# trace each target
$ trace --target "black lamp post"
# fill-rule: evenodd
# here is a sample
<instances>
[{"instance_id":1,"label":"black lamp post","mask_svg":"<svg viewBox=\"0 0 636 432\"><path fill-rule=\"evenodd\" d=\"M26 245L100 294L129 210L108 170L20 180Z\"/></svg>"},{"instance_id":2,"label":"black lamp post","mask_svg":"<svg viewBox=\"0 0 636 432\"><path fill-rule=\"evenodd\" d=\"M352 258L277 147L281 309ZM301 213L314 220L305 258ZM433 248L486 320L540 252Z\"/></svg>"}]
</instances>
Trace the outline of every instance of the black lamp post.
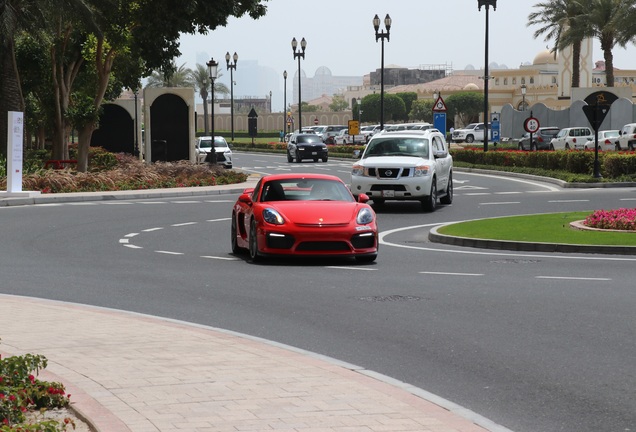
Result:
<instances>
[{"instance_id":1,"label":"black lamp post","mask_svg":"<svg viewBox=\"0 0 636 432\"><path fill-rule=\"evenodd\" d=\"M384 38L388 41L390 40L390 30L392 21L389 15L387 14L384 21L386 32L383 30L379 33L380 23L380 19L377 14L376 14L373 20L373 24L375 31L376 42L380 39L382 40L381 47L381 82L380 105L380 130L384 130Z\"/></svg>"},{"instance_id":2,"label":"black lamp post","mask_svg":"<svg viewBox=\"0 0 636 432\"><path fill-rule=\"evenodd\" d=\"M488 86L490 77L489 74L489 68L488 64L489 60L488 56L489 36L489 7L492 6L494 11L496 8L496 0L478 0L478 11L480 11L482 6L485 6L485 12L486 16L485 21L485 53L484 76L484 135L483 146L484 152L488 151Z\"/></svg>"},{"instance_id":3,"label":"black lamp post","mask_svg":"<svg viewBox=\"0 0 636 432\"><path fill-rule=\"evenodd\" d=\"M286 69L283 73L284 81L284 108L283 112L284 130L289 133L288 129L287 122L287 108L286 95L287 91L286 82L288 75Z\"/></svg>"},{"instance_id":4,"label":"black lamp post","mask_svg":"<svg viewBox=\"0 0 636 432\"><path fill-rule=\"evenodd\" d=\"M138 90L136 87L134 90L135 118L134 119L134 156L138 158L140 154L139 148L138 133Z\"/></svg>"},{"instance_id":5,"label":"black lamp post","mask_svg":"<svg viewBox=\"0 0 636 432\"><path fill-rule=\"evenodd\" d=\"M361 99L359 96L356 100L358 109L358 122L361 123L362 117L361 100Z\"/></svg>"},{"instance_id":6,"label":"black lamp post","mask_svg":"<svg viewBox=\"0 0 636 432\"><path fill-rule=\"evenodd\" d=\"M522 111L525 111L526 109L525 97L526 95L527 90L527 86L524 84L521 85L522 103Z\"/></svg>"},{"instance_id":7,"label":"black lamp post","mask_svg":"<svg viewBox=\"0 0 636 432\"><path fill-rule=\"evenodd\" d=\"M298 42L294 37L291 42L294 58L298 58L298 122L298 129L299 133L302 133L302 112L301 108L302 104L301 91L301 64L300 59L305 57L305 52L307 43L304 37L300 43L301 51L297 51Z\"/></svg>"},{"instance_id":8,"label":"black lamp post","mask_svg":"<svg viewBox=\"0 0 636 432\"><path fill-rule=\"evenodd\" d=\"M236 65L238 60L238 56L236 52L232 55L233 63L230 63L230 56L229 52L226 52L225 59L226 59L227 69L230 70L231 76L231 82L230 80L231 86L230 88L231 92L231 141L234 142L234 114L233 93L234 82L233 77L233 70L236 70Z\"/></svg>"},{"instance_id":9,"label":"black lamp post","mask_svg":"<svg viewBox=\"0 0 636 432\"><path fill-rule=\"evenodd\" d=\"M217 78L218 70L218 63L212 57L211 60L208 62L206 64L208 68L209 77L211 82L211 136L212 146L211 151L214 151L215 123L214 125L214 91L215 79Z\"/></svg>"}]
</instances>

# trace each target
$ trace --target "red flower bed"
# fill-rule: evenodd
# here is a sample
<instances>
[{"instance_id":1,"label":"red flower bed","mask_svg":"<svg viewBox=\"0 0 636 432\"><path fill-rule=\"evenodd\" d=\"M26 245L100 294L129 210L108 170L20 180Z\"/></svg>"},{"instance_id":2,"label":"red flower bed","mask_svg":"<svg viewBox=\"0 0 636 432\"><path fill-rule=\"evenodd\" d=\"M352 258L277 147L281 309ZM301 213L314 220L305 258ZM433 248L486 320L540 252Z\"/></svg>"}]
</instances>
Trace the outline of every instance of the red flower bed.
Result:
<instances>
[{"instance_id":1,"label":"red flower bed","mask_svg":"<svg viewBox=\"0 0 636 432\"><path fill-rule=\"evenodd\" d=\"M601 229L627 230L636 231L636 208L632 209L624 209L610 210L597 210L585 219L584 224L589 227Z\"/></svg>"}]
</instances>

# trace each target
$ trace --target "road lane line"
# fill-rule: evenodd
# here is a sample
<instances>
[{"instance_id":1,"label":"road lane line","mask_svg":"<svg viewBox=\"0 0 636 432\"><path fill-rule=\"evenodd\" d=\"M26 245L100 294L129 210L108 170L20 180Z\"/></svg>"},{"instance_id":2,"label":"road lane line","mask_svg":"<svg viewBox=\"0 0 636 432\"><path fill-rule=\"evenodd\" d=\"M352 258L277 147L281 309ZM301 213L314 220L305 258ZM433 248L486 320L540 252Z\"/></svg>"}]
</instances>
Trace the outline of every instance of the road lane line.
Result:
<instances>
[{"instance_id":1,"label":"road lane line","mask_svg":"<svg viewBox=\"0 0 636 432\"><path fill-rule=\"evenodd\" d=\"M183 226L194 225L198 224L198 222L186 222L184 223L173 224L170 226L175 227L179 227Z\"/></svg>"},{"instance_id":2,"label":"road lane line","mask_svg":"<svg viewBox=\"0 0 636 432\"><path fill-rule=\"evenodd\" d=\"M235 261L240 259L235 257L230 257L212 256L199 256L202 258L220 260L222 260Z\"/></svg>"},{"instance_id":3,"label":"road lane line","mask_svg":"<svg viewBox=\"0 0 636 432\"><path fill-rule=\"evenodd\" d=\"M336 269L349 270L371 271L376 271L379 269L373 268L356 267L338 266L326 266L326 268Z\"/></svg>"},{"instance_id":4,"label":"road lane line","mask_svg":"<svg viewBox=\"0 0 636 432\"><path fill-rule=\"evenodd\" d=\"M157 253L173 255L184 255L184 253L178 252L167 251L159 250L154 251Z\"/></svg>"},{"instance_id":5,"label":"road lane line","mask_svg":"<svg viewBox=\"0 0 636 432\"><path fill-rule=\"evenodd\" d=\"M484 203L479 203L479 205L499 205L516 204L521 204L521 202L486 202Z\"/></svg>"},{"instance_id":6,"label":"road lane line","mask_svg":"<svg viewBox=\"0 0 636 432\"><path fill-rule=\"evenodd\" d=\"M462 276L484 276L484 274L472 273L466 273L446 272L437 272L425 271L421 271L418 273L423 274L441 275Z\"/></svg>"},{"instance_id":7,"label":"road lane line","mask_svg":"<svg viewBox=\"0 0 636 432\"><path fill-rule=\"evenodd\" d=\"M539 279L545 279L566 280L587 281L610 281L613 279L609 278L597 278L575 277L568 277L548 276L537 276L534 278Z\"/></svg>"}]
</instances>

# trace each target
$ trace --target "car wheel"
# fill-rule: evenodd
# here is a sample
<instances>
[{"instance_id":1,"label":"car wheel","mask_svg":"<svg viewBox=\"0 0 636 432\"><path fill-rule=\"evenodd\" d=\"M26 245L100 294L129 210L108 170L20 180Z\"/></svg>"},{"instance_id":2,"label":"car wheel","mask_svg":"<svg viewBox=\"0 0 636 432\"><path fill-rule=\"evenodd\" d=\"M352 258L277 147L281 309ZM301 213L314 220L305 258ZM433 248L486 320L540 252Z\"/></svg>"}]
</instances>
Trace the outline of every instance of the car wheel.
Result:
<instances>
[{"instance_id":1,"label":"car wheel","mask_svg":"<svg viewBox=\"0 0 636 432\"><path fill-rule=\"evenodd\" d=\"M357 256L355 257L356 261L360 262L361 263L367 263L374 262L377 258L377 254L373 254L371 255L367 255Z\"/></svg>"},{"instance_id":2,"label":"car wheel","mask_svg":"<svg viewBox=\"0 0 636 432\"><path fill-rule=\"evenodd\" d=\"M449 174L449 178L446 193L446 195L440 198L440 202L443 204L448 205L452 204L454 191L453 190L453 185L452 174L453 173Z\"/></svg>"},{"instance_id":3,"label":"car wheel","mask_svg":"<svg viewBox=\"0 0 636 432\"><path fill-rule=\"evenodd\" d=\"M531 151L537 151L537 147L536 143L532 143L531 147Z\"/></svg>"},{"instance_id":4,"label":"car wheel","mask_svg":"<svg viewBox=\"0 0 636 432\"><path fill-rule=\"evenodd\" d=\"M554 151L555 149L552 143L551 145L550 143L549 150Z\"/></svg>"},{"instance_id":5,"label":"car wheel","mask_svg":"<svg viewBox=\"0 0 636 432\"><path fill-rule=\"evenodd\" d=\"M634 149L634 144L630 142L629 144L628 142L628 149L631 151L635 150Z\"/></svg>"},{"instance_id":6,"label":"car wheel","mask_svg":"<svg viewBox=\"0 0 636 432\"><path fill-rule=\"evenodd\" d=\"M566 150L570 150L570 146L569 143L565 143L565 148Z\"/></svg>"},{"instance_id":7,"label":"car wheel","mask_svg":"<svg viewBox=\"0 0 636 432\"><path fill-rule=\"evenodd\" d=\"M319 157L318 159L317 157L312 160L316 163L317 163L319 159Z\"/></svg>"},{"instance_id":8,"label":"car wheel","mask_svg":"<svg viewBox=\"0 0 636 432\"><path fill-rule=\"evenodd\" d=\"M231 241L232 253L237 254L238 254L243 250L238 246L237 237L238 234L237 229L236 214L234 213L232 214L231 231Z\"/></svg>"},{"instance_id":9,"label":"car wheel","mask_svg":"<svg viewBox=\"0 0 636 432\"><path fill-rule=\"evenodd\" d=\"M435 211L437 204L437 187L436 183L437 181L435 177L433 177L432 182L431 188L429 196L424 198L422 201L422 206L425 211L431 212Z\"/></svg>"},{"instance_id":10,"label":"car wheel","mask_svg":"<svg viewBox=\"0 0 636 432\"><path fill-rule=\"evenodd\" d=\"M468 143L472 143L474 141L474 137L472 135L468 135L466 138L466 142Z\"/></svg>"},{"instance_id":11,"label":"car wheel","mask_svg":"<svg viewBox=\"0 0 636 432\"><path fill-rule=\"evenodd\" d=\"M293 162L293 158L289 152L288 150L287 155L287 162L289 163Z\"/></svg>"},{"instance_id":12,"label":"car wheel","mask_svg":"<svg viewBox=\"0 0 636 432\"><path fill-rule=\"evenodd\" d=\"M522 143L519 143L518 146L518 150L523 151L524 149Z\"/></svg>"},{"instance_id":13,"label":"car wheel","mask_svg":"<svg viewBox=\"0 0 636 432\"><path fill-rule=\"evenodd\" d=\"M298 150L295 155L296 164L297 163L301 163L302 159L300 157L300 153L299 155Z\"/></svg>"},{"instance_id":14,"label":"car wheel","mask_svg":"<svg viewBox=\"0 0 636 432\"><path fill-rule=\"evenodd\" d=\"M250 226L249 245L249 254L252 262L257 262L261 259L258 251L258 242L256 229L256 225L255 221L252 221Z\"/></svg>"},{"instance_id":15,"label":"car wheel","mask_svg":"<svg viewBox=\"0 0 636 432\"><path fill-rule=\"evenodd\" d=\"M619 143L616 143L615 146L615 151L621 151L621 147Z\"/></svg>"}]
</instances>

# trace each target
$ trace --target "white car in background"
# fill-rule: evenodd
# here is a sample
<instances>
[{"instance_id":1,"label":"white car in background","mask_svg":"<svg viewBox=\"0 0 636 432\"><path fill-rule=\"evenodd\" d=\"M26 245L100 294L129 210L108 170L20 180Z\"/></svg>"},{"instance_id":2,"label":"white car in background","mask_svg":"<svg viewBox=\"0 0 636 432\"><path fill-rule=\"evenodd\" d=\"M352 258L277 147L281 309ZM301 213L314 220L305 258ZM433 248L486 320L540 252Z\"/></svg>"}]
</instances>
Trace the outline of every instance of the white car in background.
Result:
<instances>
[{"instance_id":1,"label":"white car in background","mask_svg":"<svg viewBox=\"0 0 636 432\"><path fill-rule=\"evenodd\" d=\"M568 127L560 130L558 134L551 140L551 144L554 150L566 150L575 149L584 150L586 142L594 140L594 133L590 127Z\"/></svg>"},{"instance_id":2,"label":"white car in background","mask_svg":"<svg viewBox=\"0 0 636 432\"><path fill-rule=\"evenodd\" d=\"M616 146L616 150L634 150L636 147L636 123L631 123L623 126L620 131L619 136L615 141Z\"/></svg>"},{"instance_id":3,"label":"white car in background","mask_svg":"<svg viewBox=\"0 0 636 432\"><path fill-rule=\"evenodd\" d=\"M379 132L373 136L367 145L359 161L352 166L351 189L354 195L366 194L372 200L374 205L381 206L388 200L419 200L424 210L435 211L438 200L443 204L451 204L453 200L453 183L452 179L453 161L443 135L436 129L422 130L387 131Z\"/></svg>"},{"instance_id":4,"label":"white car in background","mask_svg":"<svg viewBox=\"0 0 636 432\"><path fill-rule=\"evenodd\" d=\"M216 163L222 165L226 168L233 168L232 159L232 152L226 140L221 136L214 136L214 149L216 156ZM196 158L197 163L204 163L212 147L212 136L202 136L197 138L195 146Z\"/></svg>"},{"instance_id":5,"label":"white car in background","mask_svg":"<svg viewBox=\"0 0 636 432\"><path fill-rule=\"evenodd\" d=\"M598 139L599 151L611 151L616 149L616 142L619 137L619 130L606 130L598 132ZM593 137L592 140L588 141L585 145L586 150L595 150L595 142Z\"/></svg>"}]
</instances>

